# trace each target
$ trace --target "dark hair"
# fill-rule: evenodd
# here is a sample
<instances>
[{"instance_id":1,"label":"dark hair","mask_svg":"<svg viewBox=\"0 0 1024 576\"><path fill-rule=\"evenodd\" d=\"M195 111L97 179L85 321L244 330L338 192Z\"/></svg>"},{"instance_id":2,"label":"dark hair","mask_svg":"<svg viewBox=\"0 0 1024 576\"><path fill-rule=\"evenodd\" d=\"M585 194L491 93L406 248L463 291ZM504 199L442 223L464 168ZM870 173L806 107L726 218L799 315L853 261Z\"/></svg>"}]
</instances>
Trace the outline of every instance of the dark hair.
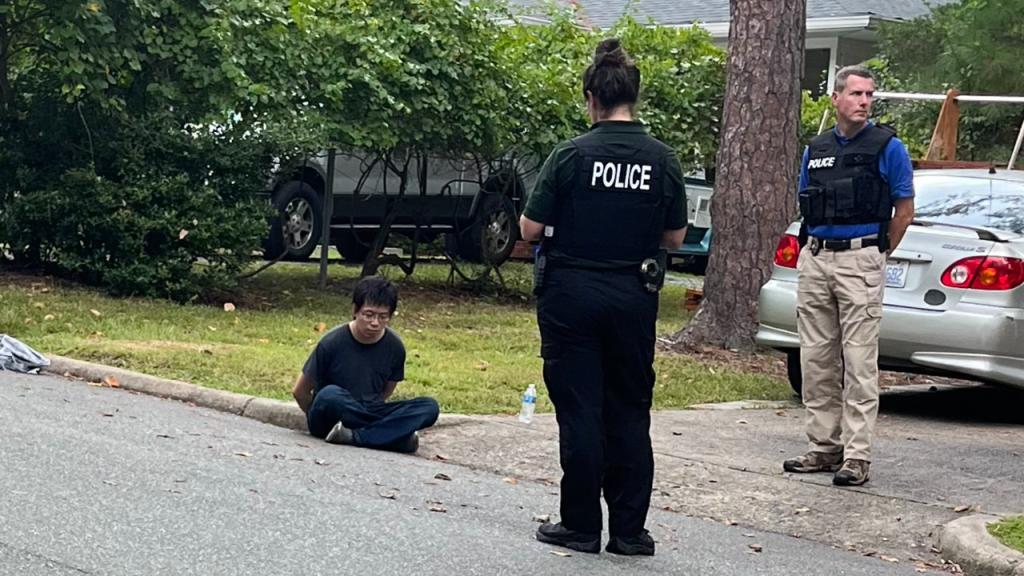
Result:
<instances>
[{"instance_id":1,"label":"dark hair","mask_svg":"<svg viewBox=\"0 0 1024 576\"><path fill-rule=\"evenodd\" d=\"M871 70L866 67L859 65L851 65L842 68L837 72L834 83L834 91L841 93L845 90L847 80L849 76L856 76L872 80L876 80Z\"/></svg>"},{"instance_id":2,"label":"dark hair","mask_svg":"<svg viewBox=\"0 0 1024 576\"><path fill-rule=\"evenodd\" d=\"M398 298L398 290L389 280L379 276L370 276L360 280L354 287L352 300L356 310L360 310L366 304L374 306L387 306L391 314L397 309Z\"/></svg>"},{"instance_id":3,"label":"dark hair","mask_svg":"<svg viewBox=\"0 0 1024 576\"><path fill-rule=\"evenodd\" d=\"M584 98L589 91L603 110L610 110L626 103L631 107L638 101L640 85L640 72L617 38L609 38L600 42L595 50L593 61L586 69L583 75L583 89Z\"/></svg>"}]
</instances>

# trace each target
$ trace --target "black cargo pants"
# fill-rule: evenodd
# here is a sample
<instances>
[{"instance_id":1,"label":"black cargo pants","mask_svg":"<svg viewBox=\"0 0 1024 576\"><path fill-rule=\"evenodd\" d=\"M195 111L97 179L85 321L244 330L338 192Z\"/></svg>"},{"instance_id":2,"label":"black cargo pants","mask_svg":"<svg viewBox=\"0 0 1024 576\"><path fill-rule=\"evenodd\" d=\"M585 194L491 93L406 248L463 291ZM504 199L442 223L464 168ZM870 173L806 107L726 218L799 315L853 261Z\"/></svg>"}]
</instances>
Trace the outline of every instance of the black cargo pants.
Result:
<instances>
[{"instance_id":1,"label":"black cargo pants","mask_svg":"<svg viewBox=\"0 0 1024 576\"><path fill-rule=\"evenodd\" d=\"M541 332L544 380L555 408L560 434L560 456L563 475L561 486L561 523L568 529L585 532L602 531L601 490L609 507L609 531L616 536L635 536L644 529L652 489L654 465L650 436L650 412L654 378L653 364L658 296L644 290L637 271L614 271L551 267L538 300L538 324Z\"/></svg>"}]
</instances>

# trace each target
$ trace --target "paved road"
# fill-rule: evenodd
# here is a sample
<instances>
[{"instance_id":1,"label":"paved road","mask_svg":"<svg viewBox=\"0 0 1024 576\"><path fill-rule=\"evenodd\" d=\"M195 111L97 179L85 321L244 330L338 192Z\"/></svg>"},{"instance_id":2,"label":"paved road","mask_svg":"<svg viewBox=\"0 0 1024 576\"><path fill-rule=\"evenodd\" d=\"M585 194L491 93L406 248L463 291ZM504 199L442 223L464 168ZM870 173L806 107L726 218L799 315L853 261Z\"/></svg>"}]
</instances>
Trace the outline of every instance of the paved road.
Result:
<instances>
[{"instance_id":1,"label":"paved road","mask_svg":"<svg viewBox=\"0 0 1024 576\"><path fill-rule=\"evenodd\" d=\"M151 397L49 377L0 374L0 574L20 576L90 574L263 574L417 574L536 574L593 573L780 575L805 573L809 561L817 574L914 574L913 570L803 540L659 511L652 512L651 528L660 545L658 556L646 559L627 559L610 555L561 557L533 539L534 514L557 511L557 488L531 482L508 483L500 476L435 460L326 445L304 435L233 416ZM748 545L761 544L764 552L754 553Z\"/></svg>"}]
</instances>

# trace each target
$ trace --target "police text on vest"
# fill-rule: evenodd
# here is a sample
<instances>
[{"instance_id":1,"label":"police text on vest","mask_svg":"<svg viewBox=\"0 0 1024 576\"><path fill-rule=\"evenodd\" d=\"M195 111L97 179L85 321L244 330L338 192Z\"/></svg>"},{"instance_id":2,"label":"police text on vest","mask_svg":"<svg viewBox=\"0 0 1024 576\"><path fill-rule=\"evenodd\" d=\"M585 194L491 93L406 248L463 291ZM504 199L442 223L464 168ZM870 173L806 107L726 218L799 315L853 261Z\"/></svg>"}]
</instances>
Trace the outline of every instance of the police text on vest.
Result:
<instances>
[{"instance_id":1,"label":"police text on vest","mask_svg":"<svg viewBox=\"0 0 1024 576\"><path fill-rule=\"evenodd\" d=\"M596 186L600 180L605 188L612 188L628 190L641 190L646 191L650 190L650 185L652 166L648 165L594 161L591 186Z\"/></svg>"},{"instance_id":2,"label":"police text on vest","mask_svg":"<svg viewBox=\"0 0 1024 576\"><path fill-rule=\"evenodd\" d=\"M828 157L816 158L809 160L808 165L808 169L825 168L830 168L834 167L836 157L834 156Z\"/></svg>"}]
</instances>

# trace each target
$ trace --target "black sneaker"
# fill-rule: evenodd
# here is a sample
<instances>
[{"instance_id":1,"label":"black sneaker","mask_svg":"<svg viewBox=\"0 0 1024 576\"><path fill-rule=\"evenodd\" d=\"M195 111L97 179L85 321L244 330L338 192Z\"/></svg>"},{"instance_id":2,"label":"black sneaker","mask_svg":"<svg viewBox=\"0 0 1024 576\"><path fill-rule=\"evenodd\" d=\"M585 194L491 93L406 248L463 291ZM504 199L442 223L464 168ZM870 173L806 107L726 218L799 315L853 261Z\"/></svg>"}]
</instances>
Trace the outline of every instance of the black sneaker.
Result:
<instances>
[{"instance_id":1,"label":"black sneaker","mask_svg":"<svg viewBox=\"0 0 1024 576\"><path fill-rule=\"evenodd\" d=\"M418 433L414 431L412 434L385 447L385 449L397 452L410 454L416 452L419 446Z\"/></svg>"},{"instance_id":2,"label":"black sneaker","mask_svg":"<svg viewBox=\"0 0 1024 576\"><path fill-rule=\"evenodd\" d=\"M631 537L611 536L610 540L605 548L607 552L621 555L638 555L653 556L655 553L655 542L647 530L643 530L640 534Z\"/></svg>"},{"instance_id":3,"label":"black sneaker","mask_svg":"<svg viewBox=\"0 0 1024 576\"><path fill-rule=\"evenodd\" d=\"M600 532L592 533L574 531L566 528L560 523L555 524L545 523L538 527L536 534L537 541L560 546L586 553L600 553Z\"/></svg>"}]
</instances>

